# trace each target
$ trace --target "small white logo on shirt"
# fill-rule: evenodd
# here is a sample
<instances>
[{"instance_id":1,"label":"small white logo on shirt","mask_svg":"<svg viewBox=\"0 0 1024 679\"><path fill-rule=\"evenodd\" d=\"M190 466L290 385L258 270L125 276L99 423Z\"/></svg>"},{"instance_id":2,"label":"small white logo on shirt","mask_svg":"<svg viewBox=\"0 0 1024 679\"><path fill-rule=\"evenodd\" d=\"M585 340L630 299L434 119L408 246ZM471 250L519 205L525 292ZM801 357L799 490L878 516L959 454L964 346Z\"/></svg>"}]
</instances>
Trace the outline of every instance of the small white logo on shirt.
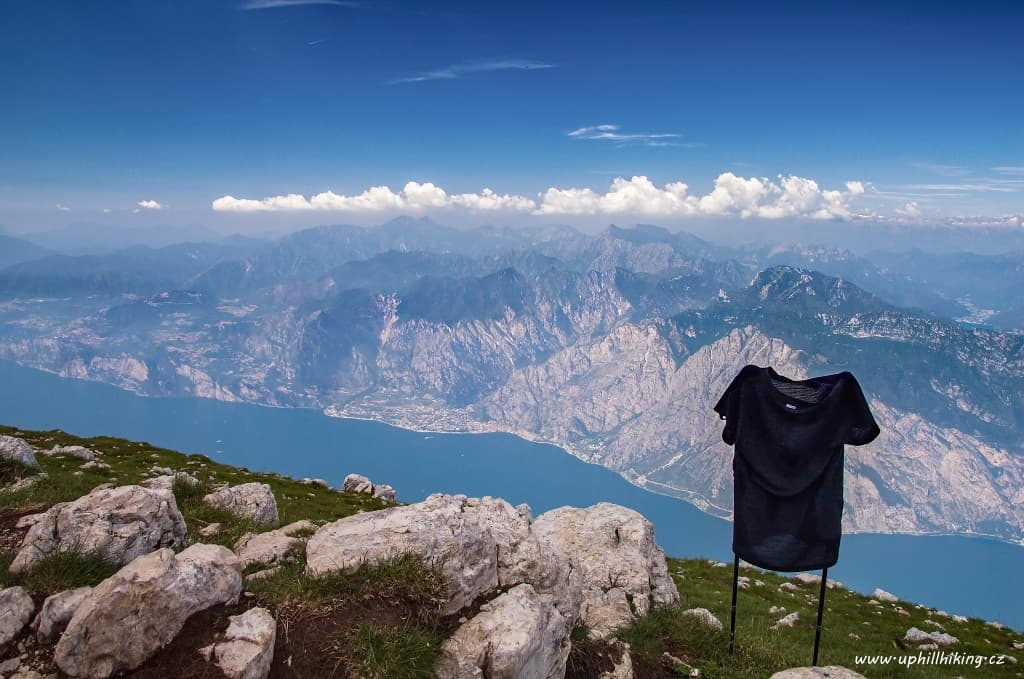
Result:
<instances>
[{"instance_id":1,"label":"small white logo on shirt","mask_svg":"<svg viewBox=\"0 0 1024 679\"><path fill-rule=\"evenodd\" d=\"M797 406L793 404L786 403L785 406L786 407L792 410L796 410L797 408Z\"/></svg>"}]
</instances>

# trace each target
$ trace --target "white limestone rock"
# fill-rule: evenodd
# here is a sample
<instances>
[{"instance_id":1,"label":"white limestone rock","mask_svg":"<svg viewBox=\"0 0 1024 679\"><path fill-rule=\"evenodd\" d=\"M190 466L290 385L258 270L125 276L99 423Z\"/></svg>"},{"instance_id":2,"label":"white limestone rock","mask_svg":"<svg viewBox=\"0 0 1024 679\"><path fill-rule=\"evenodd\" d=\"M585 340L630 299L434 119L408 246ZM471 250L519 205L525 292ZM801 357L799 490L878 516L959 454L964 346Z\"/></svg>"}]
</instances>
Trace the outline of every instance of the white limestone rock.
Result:
<instances>
[{"instance_id":1,"label":"white limestone rock","mask_svg":"<svg viewBox=\"0 0 1024 679\"><path fill-rule=\"evenodd\" d=\"M899 600L896 596L886 591L876 587L871 596L874 599L882 602L893 603Z\"/></svg>"},{"instance_id":2,"label":"white limestone rock","mask_svg":"<svg viewBox=\"0 0 1024 679\"><path fill-rule=\"evenodd\" d=\"M791 593L795 593L799 591L799 588L791 582L784 582L779 585L778 589L782 592Z\"/></svg>"},{"instance_id":3,"label":"white limestone rock","mask_svg":"<svg viewBox=\"0 0 1024 679\"><path fill-rule=\"evenodd\" d=\"M439 568L449 584L449 597L445 610L446 614L454 613L470 603L478 596L498 588L498 546L491 528L478 512L466 511L467 501L466 497L435 494L420 503L353 515L325 525L317 530L307 543L307 572L313 576L338 571L353 572L364 564L373 564L409 553L418 555Z\"/></svg>"},{"instance_id":4,"label":"white limestone rock","mask_svg":"<svg viewBox=\"0 0 1024 679\"><path fill-rule=\"evenodd\" d=\"M799 619L799 613L795 611L786 615L774 623L770 628L777 630L786 627L793 627Z\"/></svg>"},{"instance_id":5,"label":"white limestone rock","mask_svg":"<svg viewBox=\"0 0 1024 679\"><path fill-rule=\"evenodd\" d=\"M96 457L96 453L88 448L78 445L63 446L58 444L51 449L45 452L46 455L65 455L78 458L84 461L93 461Z\"/></svg>"},{"instance_id":6,"label":"white limestone rock","mask_svg":"<svg viewBox=\"0 0 1024 679\"><path fill-rule=\"evenodd\" d=\"M354 473L346 476L343 482L342 490L346 492L363 493L373 493L373 484L367 477Z\"/></svg>"},{"instance_id":7,"label":"white limestone rock","mask_svg":"<svg viewBox=\"0 0 1024 679\"><path fill-rule=\"evenodd\" d=\"M38 467L38 463L31 447L27 442L20 438L6 435L0 435L0 459L13 461L25 465L33 467Z\"/></svg>"},{"instance_id":8,"label":"white limestone rock","mask_svg":"<svg viewBox=\"0 0 1024 679\"><path fill-rule=\"evenodd\" d=\"M224 508L237 514L265 524L275 524L279 521L276 500L271 488L268 484L252 482L233 486L225 487L205 496L202 501L213 506Z\"/></svg>"},{"instance_id":9,"label":"white limestone rock","mask_svg":"<svg viewBox=\"0 0 1024 679\"><path fill-rule=\"evenodd\" d=\"M571 646L566 623L556 608L539 596L530 584L520 584L482 606L479 613L459 628L442 646L436 672L437 679L463 679L471 677L486 677L490 679L563 679L566 669L566 662Z\"/></svg>"},{"instance_id":10,"label":"white limestone rock","mask_svg":"<svg viewBox=\"0 0 1024 679\"><path fill-rule=\"evenodd\" d=\"M959 643L959 639L946 633L934 632L925 632L915 627L910 627L905 634L904 641L912 643L922 643L929 642L937 644L940 647L948 647Z\"/></svg>"},{"instance_id":11,"label":"white limestone rock","mask_svg":"<svg viewBox=\"0 0 1024 679\"><path fill-rule=\"evenodd\" d=\"M306 485L311 485L318 486L324 488L329 488L329 484L326 480L319 478L307 478L300 479L299 483Z\"/></svg>"},{"instance_id":12,"label":"white limestone rock","mask_svg":"<svg viewBox=\"0 0 1024 679\"><path fill-rule=\"evenodd\" d=\"M32 618L35 607L31 598L22 587L16 586L0 589L0 650L17 637Z\"/></svg>"},{"instance_id":13,"label":"white limestone rock","mask_svg":"<svg viewBox=\"0 0 1024 679\"><path fill-rule=\"evenodd\" d=\"M623 642L613 640L610 643L621 651L620 657L614 661L614 665L613 669L600 674L597 679L634 679L634 672L629 645Z\"/></svg>"},{"instance_id":14,"label":"white limestone rock","mask_svg":"<svg viewBox=\"0 0 1024 679\"><path fill-rule=\"evenodd\" d=\"M35 514L31 514L20 517L17 521L15 525L16 528L21 529L29 528L40 522L45 516L45 512Z\"/></svg>"},{"instance_id":15,"label":"white limestone rock","mask_svg":"<svg viewBox=\"0 0 1024 679\"><path fill-rule=\"evenodd\" d=\"M283 526L273 531L276 533L288 536L293 536L304 531L315 531L318 527L316 524L309 520L303 519Z\"/></svg>"},{"instance_id":16,"label":"white limestone rock","mask_svg":"<svg viewBox=\"0 0 1024 679\"><path fill-rule=\"evenodd\" d=\"M199 530L200 537L204 539L212 539L217 538L220 534L222 527L221 523L214 522L216 523L211 523Z\"/></svg>"},{"instance_id":17,"label":"white limestone rock","mask_svg":"<svg viewBox=\"0 0 1024 679\"><path fill-rule=\"evenodd\" d=\"M266 608L252 608L239 615L231 616L223 639L210 646L200 649L201 653L218 666L228 679L265 679L270 672L276 638L276 621Z\"/></svg>"},{"instance_id":18,"label":"white limestone rock","mask_svg":"<svg viewBox=\"0 0 1024 679\"><path fill-rule=\"evenodd\" d=\"M78 608L92 591L93 587L80 587L49 596L44 602L32 624L33 628L40 643L51 643L57 639L64 630Z\"/></svg>"},{"instance_id":19,"label":"white limestone rock","mask_svg":"<svg viewBox=\"0 0 1024 679\"><path fill-rule=\"evenodd\" d=\"M241 590L241 564L237 557L224 546L196 544L176 555L168 548L141 556L95 587L77 609L55 649L54 659L59 668L69 676L101 679L136 668L174 639L190 615L215 605L237 601Z\"/></svg>"},{"instance_id":20,"label":"white limestone rock","mask_svg":"<svg viewBox=\"0 0 1024 679\"><path fill-rule=\"evenodd\" d=\"M770 679L866 679L864 676L857 672L841 666L819 666L815 667L807 667L793 668L781 671L771 675Z\"/></svg>"},{"instance_id":21,"label":"white limestone rock","mask_svg":"<svg viewBox=\"0 0 1024 679\"><path fill-rule=\"evenodd\" d=\"M95 490L71 502L54 505L44 514L43 518L30 528L24 539L20 550L9 569L14 573L24 571L50 553L71 549L99 552L116 564L126 564L141 555L162 547L175 546L186 536L186 525L170 491L149 489L133 485Z\"/></svg>"},{"instance_id":22,"label":"white limestone rock","mask_svg":"<svg viewBox=\"0 0 1024 679\"><path fill-rule=\"evenodd\" d=\"M532 531L536 537L546 542L579 574L583 601L580 615L595 636L606 637L615 629L628 624L635 615L646 615L653 604L673 604L678 602L678 591L669 574L663 550L655 543L652 523L633 510L609 503L600 503L585 509L563 507L544 513L533 522Z\"/></svg>"},{"instance_id":23,"label":"white limestone rock","mask_svg":"<svg viewBox=\"0 0 1024 679\"><path fill-rule=\"evenodd\" d=\"M698 622L703 625L709 626L717 630L723 630L723 623L712 613L707 608L694 608L683 611L680 615L685 617L689 617L694 619Z\"/></svg>"},{"instance_id":24,"label":"white limestone rock","mask_svg":"<svg viewBox=\"0 0 1024 679\"><path fill-rule=\"evenodd\" d=\"M301 540L281 533L276 530L264 533L248 533L242 536L234 546L234 550L241 561L243 569L252 564L261 564L269 566L282 564L286 561L291 553L302 544Z\"/></svg>"},{"instance_id":25,"label":"white limestone rock","mask_svg":"<svg viewBox=\"0 0 1024 679\"><path fill-rule=\"evenodd\" d=\"M141 483L144 487L156 489L162 489L171 490L176 481L187 484L191 486L198 486L201 482L195 477L187 472L179 471L147 479Z\"/></svg>"},{"instance_id":26,"label":"white limestone rock","mask_svg":"<svg viewBox=\"0 0 1024 679\"><path fill-rule=\"evenodd\" d=\"M389 502L396 502L396 494L394 488L386 484L382 484L373 486L373 496Z\"/></svg>"}]
</instances>

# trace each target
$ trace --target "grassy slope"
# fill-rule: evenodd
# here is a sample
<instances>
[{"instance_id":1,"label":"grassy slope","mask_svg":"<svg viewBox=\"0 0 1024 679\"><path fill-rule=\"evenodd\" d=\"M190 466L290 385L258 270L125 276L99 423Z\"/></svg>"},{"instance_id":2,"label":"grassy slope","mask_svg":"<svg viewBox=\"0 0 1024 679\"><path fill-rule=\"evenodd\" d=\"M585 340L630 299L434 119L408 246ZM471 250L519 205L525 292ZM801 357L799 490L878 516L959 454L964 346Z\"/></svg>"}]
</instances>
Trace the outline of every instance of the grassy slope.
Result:
<instances>
[{"instance_id":1,"label":"grassy slope","mask_svg":"<svg viewBox=\"0 0 1024 679\"><path fill-rule=\"evenodd\" d=\"M301 553L295 562L267 580L247 583L251 601L270 607L287 628L302 631L302 621L311 621L339 637L331 644L331 663L356 675L372 677L427 677L441 639L451 630L452 621L442 621L437 611L441 586L435 574L416 561L400 560L351 575L315 580L304 575ZM255 527L227 512L207 507L198 500L214 483L266 482L274 488L282 523L304 519L322 522L387 506L378 499L305 485L278 474L257 473L216 463L205 456L183 454L137 442L107 437L84 439L59 431L35 432L0 426L0 434L17 435L41 450L61 445L84 445L98 451L110 469L80 470L81 460L64 456L37 456L48 477L27 491L0 494L0 517L79 497L100 483L130 484L144 480L153 466L189 471L202 480L204 487L192 490L176 485L175 492L193 539L198 541L198 530L213 521L224 525L217 542L231 547L241 534ZM674 608L658 610L619 635L633 646L638 678L688 676L689 670L669 668L660 658L665 650L696 668L706 677L763 677L778 669L809 664L813 640L817 586L800 585L798 594L782 593L777 587L787 578L750 569L742 573L765 584L740 591L736 656L727 656L728 634L691 624ZM1014 665L975 667L904 666L896 663L874 668L854 663L856 654L916 655L917 651L900 649L895 643L911 625L928 632L937 629L924 621L932 619L961 640L955 651L986 656L1002 653L1024 657L1011 643L1024 640L1024 635L987 626L979 619L960 624L909 603L873 605L867 597L841 589L830 589L827 595L827 610L819 660L823 664L838 664L857 669L869 677L1021 676L1022 668ZM99 582L113 570L91 555L70 555L52 560L32 573L12 577L5 568L15 552L0 550L0 586L24 584L38 596L68 587ZM705 607L728 625L731 571L702 560L670 560L669 566L681 594L681 608ZM771 624L781 616L767 613L773 604L800 613L800 620L792 629L770 630ZM0 471L3 483L26 472L9 465Z\"/></svg>"}]
</instances>

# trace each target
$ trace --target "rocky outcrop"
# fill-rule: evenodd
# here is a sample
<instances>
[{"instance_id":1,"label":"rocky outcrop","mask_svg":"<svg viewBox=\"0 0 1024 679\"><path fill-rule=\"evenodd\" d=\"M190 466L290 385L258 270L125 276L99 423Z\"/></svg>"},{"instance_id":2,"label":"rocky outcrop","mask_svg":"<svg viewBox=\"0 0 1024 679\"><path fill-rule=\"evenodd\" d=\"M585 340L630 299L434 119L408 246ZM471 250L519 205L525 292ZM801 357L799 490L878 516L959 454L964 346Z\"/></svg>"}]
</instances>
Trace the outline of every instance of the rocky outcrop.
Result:
<instances>
[{"instance_id":1,"label":"rocky outcrop","mask_svg":"<svg viewBox=\"0 0 1024 679\"><path fill-rule=\"evenodd\" d=\"M646 615L653 604L672 604L678 602L678 592L668 572L664 553L654 540L652 524L634 510L607 503L601 503L585 509L566 507L552 510L538 517L533 524L533 534L546 541L580 575L582 592L581 617L595 636L606 637L614 630L629 623L637 615Z\"/></svg>"},{"instance_id":2,"label":"rocky outcrop","mask_svg":"<svg viewBox=\"0 0 1024 679\"><path fill-rule=\"evenodd\" d=\"M269 524L276 524L279 520L276 499L269 485L253 482L222 488L205 496L202 501L210 505L223 508L260 523Z\"/></svg>"},{"instance_id":3,"label":"rocky outcrop","mask_svg":"<svg viewBox=\"0 0 1024 679\"><path fill-rule=\"evenodd\" d=\"M208 660L216 664L228 679L265 679L270 672L276 638L276 621L266 608L252 608L241 614L229 617L229 625L222 639L211 645L200 649L200 653Z\"/></svg>"},{"instance_id":4,"label":"rocky outcrop","mask_svg":"<svg viewBox=\"0 0 1024 679\"><path fill-rule=\"evenodd\" d=\"M93 587L81 587L49 596L44 602L39 612L32 624L40 643L51 643L57 639L64 630L78 608L85 600L92 591Z\"/></svg>"},{"instance_id":5,"label":"rocky outcrop","mask_svg":"<svg viewBox=\"0 0 1024 679\"><path fill-rule=\"evenodd\" d=\"M33 601L26 591L21 587L16 586L0 590L0 650L18 636L31 619L35 608Z\"/></svg>"},{"instance_id":6,"label":"rocky outcrop","mask_svg":"<svg viewBox=\"0 0 1024 679\"><path fill-rule=\"evenodd\" d=\"M487 677L491 679L560 679L564 677L570 644L566 622L556 608L539 596L530 584L520 584L482 606L479 613L463 625L442 645L441 656L436 669L438 679L467 679L471 677Z\"/></svg>"},{"instance_id":7,"label":"rocky outcrop","mask_svg":"<svg viewBox=\"0 0 1024 679\"><path fill-rule=\"evenodd\" d=\"M10 460L28 466L37 467L38 463L31 447L27 442L20 438L4 435L0 435L0 460Z\"/></svg>"},{"instance_id":8,"label":"rocky outcrop","mask_svg":"<svg viewBox=\"0 0 1024 679\"><path fill-rule=\"evenodd\" d=\"M489 527L476 512L465 512L466 497L437 494L420 503L350 516L321 527L306 544L307 572L314 575L338 571L353 572L364 564L373 564L405 554L415 554L437 565L449 583L449 598L445 609L448 614L458 611L479 596L498 588L497 544Z\"/></svg>"},{"instance_id":9,"label":"rocky outcrop","mask_svg":"<svg viewBox=\"0 0 1024 679\"><path fill-rule=\"evenodd\" d=\"M342 491L347 492L369 494L393 503L396 500L395 491L390 485L382 484L376 485L371 482L369 478L358 474L350 474L343 480Z\"/></svg>"},{"instance_id":10,"label":"rocky outcrop","mask_svg":"<svg viewBox=\"0 0 1024 679\"><path fill-rule=\"evenodd\" d=\"M174 639L190 615L215 605L236 601L241 591L241 566L237 556L222 546L196 544L176 555L168 548L141 556L95 587L77 609L55 649L54 658L60 670L73 677L103 678L138 667L154 653Z\"/></svg>"},{"instance_id":11,"label":"rocky outcrop","mask_svg":"<svg viewBox=\"0 0 1024 679\"><path fill-rule=\"evenodd\" d=\"M37 523L30 528L10 569L14 572L24 571L49 554L70 549L99 553L114 563L125 564L139 556L159 548L178 545L186 534L186 525L170 491L149 489L139 486L130 485L95 490L72 502L52 506Z\"/></svg>"}]
</instances>

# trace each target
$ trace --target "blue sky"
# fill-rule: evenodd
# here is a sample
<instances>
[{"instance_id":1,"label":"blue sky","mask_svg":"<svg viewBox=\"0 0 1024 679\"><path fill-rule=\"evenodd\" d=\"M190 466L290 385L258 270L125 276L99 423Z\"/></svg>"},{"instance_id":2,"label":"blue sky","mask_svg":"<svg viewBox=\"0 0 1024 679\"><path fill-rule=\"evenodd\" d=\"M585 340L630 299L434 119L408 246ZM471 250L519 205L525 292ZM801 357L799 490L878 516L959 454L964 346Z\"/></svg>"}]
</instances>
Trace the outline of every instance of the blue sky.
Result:
<instances>
[{"instance_id":1,"label":"blue sky","mask_svg":"<svg viewBox=\"0 0 1024 679\"><path fill-rule=\"evenodd\" d=\"M558 3L296 2L292 0L63 2L1 0L0 25L0 224L21 231L79 219L131 224L133 219L216 224L271 217L313 223L377 218L397 212L455 214L475 221L638 217L685 222L689 217L931 220L1024 214L1024 49L1020 47L1023 3L842 3Z\"/></svg>"}]
</instances>

